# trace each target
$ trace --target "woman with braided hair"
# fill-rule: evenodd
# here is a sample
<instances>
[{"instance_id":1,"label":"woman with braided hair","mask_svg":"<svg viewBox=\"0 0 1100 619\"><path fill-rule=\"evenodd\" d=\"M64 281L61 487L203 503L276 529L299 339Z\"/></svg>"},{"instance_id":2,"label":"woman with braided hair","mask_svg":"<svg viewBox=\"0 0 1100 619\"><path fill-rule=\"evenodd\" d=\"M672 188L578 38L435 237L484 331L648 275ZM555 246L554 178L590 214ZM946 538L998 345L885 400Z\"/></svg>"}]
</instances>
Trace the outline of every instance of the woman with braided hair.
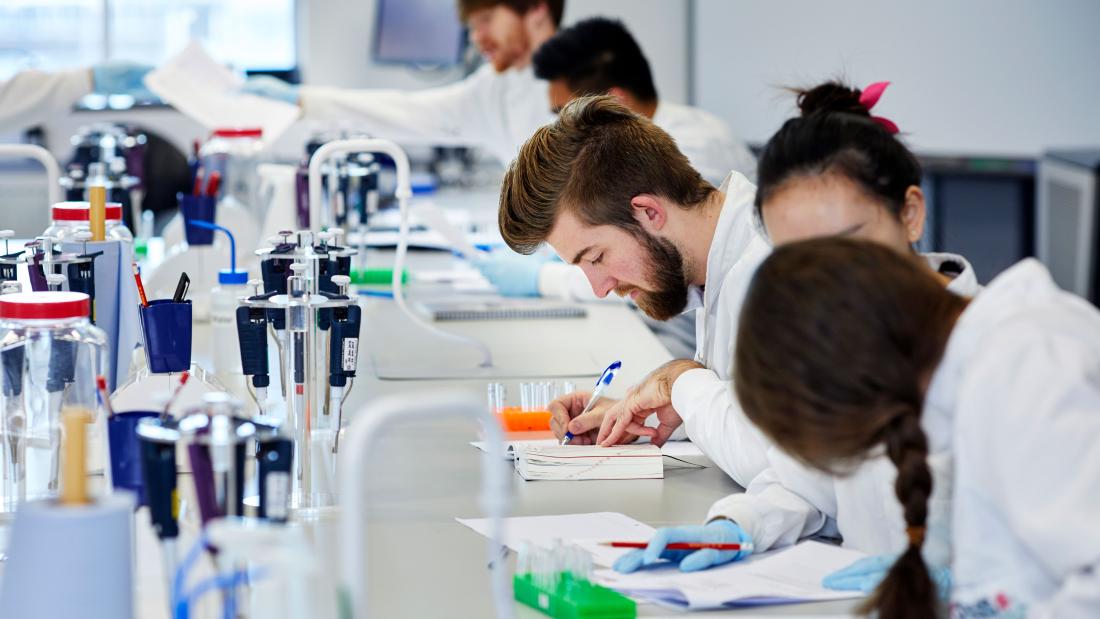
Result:
<instances>
[{"instance_id":1,"label":"woman with braided hair","mask_svg":"<svg viewBox=\"0 0 1100 619\"><path fill-rule=\"evenodd\" d=\"M860 90L838 82L826 82L809 89L796 91L799 115L786 121L765 147L760 157L759 184L754 204L756 218L775 247L810 238L835 236L868 240L915 260L948 291L967 297L977 295L981 289L974 271L962 255L917 253L913 245L922 237L925 223L925 205L919 161L899 137L896 124L872 112L888 84L880 81ZM673 537L696 541L718 536L719 541L750 539L761 549L787 545L812 535L839 538L846 546L875 556L826 583L837 588L871 591L908 541L904 514L894 495L896 469L884 454L868 460L844 478L827 476L773 448L767 451L765 470L745 483L746 492L733 494L715 503L707 516L708 526L661 529L645 551L628 554L615 567L628 572L641 566L646 556L679 559L683 570L737 559L739 555L731 552L691 559L664 551L661 543ZM930 536L923 548L938 582L945 586L949 580L949 527L933 527L943 534ZM950 484L941 482L929 500L930 524L950 518ZM929 461L934 476L950 481L950 459L934 453ZM710 437L707 441L722 445L721 437ZM727 440L728 450L736 449L736 442ZM731 351L737 345L731 333ZM733 537L733 522L739 527Z\"/></svg>"},{"instance_id":2,"label":"woman with braided hair","mask_svg":"<svg viewBox=\"0 0 1100 619\"><path fill-rule=\"evenodd\" d=\"M906 523L907 543L866 605L882 617L933 617L946 614L921 551L929 527L929 499L942 483L952 496L950 549L954 580L949 609L954 617L1098 617L1100 612L1100 453L1094 446L1100 433L1100 312L1086 302L1057 288L1043 265L1028 259L1002 273L973 301L950 293L919 260L866 241L833 237L799 242L780 247L760 266L743 303L734 368L736 392L748 417L784 452L827 477L843 477L883 451L896 470L895 493ZM932 459L951 459L950 475L933 475ZM830 512L829 497L811 497L822 513ZM758 551L771 546L756 537Z\"/></svg>"}]
</instances>

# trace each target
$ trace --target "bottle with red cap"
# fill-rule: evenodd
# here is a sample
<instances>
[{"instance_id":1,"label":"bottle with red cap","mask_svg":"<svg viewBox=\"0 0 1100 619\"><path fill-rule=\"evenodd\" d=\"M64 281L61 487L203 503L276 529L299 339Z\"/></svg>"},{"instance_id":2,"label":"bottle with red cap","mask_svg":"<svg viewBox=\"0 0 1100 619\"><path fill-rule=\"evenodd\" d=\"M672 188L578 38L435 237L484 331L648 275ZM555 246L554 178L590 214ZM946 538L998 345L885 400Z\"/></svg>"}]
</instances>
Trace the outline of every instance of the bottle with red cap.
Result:
<instances>
[{"instance_id":1,"label":"bottle with red cap","mask_svg":"<svg viewBox=\"0 0 1100 619\"><path fill-rule=\"evenodd\" d=\"M90 230L90 203L85 201L69 201L54 204L51 208L51 224L42 235L52 237L59 241L70 242L75 240L78 232ZM106 206L106 239L133 242L133 234L123 222L122 205L116 202L108 202Z\"/></svg>"},{"instance_id":2,"label":"bottle with red cap","mask_svg":"<svg viewBox=\"0 0 1100 619\"><path fill-rule=\"evenodd\" d=\"M22 502L57 497L60 456L60 422L62 415L71 412L87 413L90 424L88 428L89 446L88 471L109 473L106 460L106 423L97 401L96 376L108 374L105 364L106 334L89 322L90 302L88 295L75 292L50 291L46 292L19 292L0 295L0 364L2 368L0 396L0 465L2 484L0 499L0 520L10 516Z\"/></svg>"},{"instance_id":3,"label":"bottle with red cap","mask_svg":"<svg viewBox=\"0 0 1100 619\"><path fill-rule=\"evenodd\" d=\"M230 197L251 212L262 216L258 211L258 177L257 166L266 160L262 129L257 127L240 127L236 128L219 128L214 130L211 136L200 148L199 156L203 178L208 180L216 170L220 177L220 185L216 197L223 198Z\"/></svg>"}]
</instances>

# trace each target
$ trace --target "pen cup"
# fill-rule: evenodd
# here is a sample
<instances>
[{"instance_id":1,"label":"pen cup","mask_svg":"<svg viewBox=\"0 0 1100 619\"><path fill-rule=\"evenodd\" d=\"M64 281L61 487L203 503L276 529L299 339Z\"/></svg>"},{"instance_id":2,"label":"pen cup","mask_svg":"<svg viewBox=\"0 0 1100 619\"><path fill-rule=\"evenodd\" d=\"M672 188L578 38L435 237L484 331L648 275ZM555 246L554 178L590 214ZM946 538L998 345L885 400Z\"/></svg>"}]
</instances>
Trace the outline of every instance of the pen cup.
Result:
<instances>
[{"instance_id":1,"label":"pen cup","mask_svg":"<svg viewBox=\"0 0 1100 619\"><path fill-rule=\"evenodd\" d=\"M128 411L117 413L108 418L108 432L111 468L113 486L117 489L129 490L136 494L138 506L147 504L141 459L141 447L136 430L141 418L156 417L160 414L154 411Z\"/></svg>"},{"instance_id":2,"label":"pen cup","mask_svg":"<svg viewBox=\"0 0 1100 619\"><path fill-rule=\"evenodd\" d=\"M151 300L148 306L140 307L140 314L146 358L150 372L155 373L181 372L189 369L191 364L192 320L192 308L190 300L176 303L168 299Z\"/></svg>"},{"instance_id":3,"label":"pen cup","mask_svg":"<svg viewBox=\"0 0 1100 619\"><path fill-rule=\"evenodd\" d=\"M206 229L191 225L191 221L203 221L209 223L214 223L216 212L216 198L212 196L197 196L190 194L177 193L177 197L184 220L185 226L185 234L187 242L190 246L203 245L212 245L214 236L214 230Z\"/></svg>"}]
</instances>

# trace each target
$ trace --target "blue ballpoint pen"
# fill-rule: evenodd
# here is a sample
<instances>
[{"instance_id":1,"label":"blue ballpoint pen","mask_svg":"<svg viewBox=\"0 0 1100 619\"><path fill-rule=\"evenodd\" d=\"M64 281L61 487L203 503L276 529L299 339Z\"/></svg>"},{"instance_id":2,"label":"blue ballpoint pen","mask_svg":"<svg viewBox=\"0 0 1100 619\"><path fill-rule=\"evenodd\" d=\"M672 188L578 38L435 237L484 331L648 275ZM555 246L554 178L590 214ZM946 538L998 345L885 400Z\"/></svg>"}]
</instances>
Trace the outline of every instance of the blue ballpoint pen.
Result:
<instances>
[{"instance_id":1,"label":"blue ballpoint pen","mask_svg":"<svg viewBox=\"0 0 1100 619\"><path fill-rule=\"evenodd\" d=\"M606 368L598 379L592 394L587 404L580 414L580 416L590 411L601 396L605 388L611 383L621 366L621 361L615 361ZM560 444L564 446L568 444L575 436L567 430Z\"/></svg>"}]
</instances>

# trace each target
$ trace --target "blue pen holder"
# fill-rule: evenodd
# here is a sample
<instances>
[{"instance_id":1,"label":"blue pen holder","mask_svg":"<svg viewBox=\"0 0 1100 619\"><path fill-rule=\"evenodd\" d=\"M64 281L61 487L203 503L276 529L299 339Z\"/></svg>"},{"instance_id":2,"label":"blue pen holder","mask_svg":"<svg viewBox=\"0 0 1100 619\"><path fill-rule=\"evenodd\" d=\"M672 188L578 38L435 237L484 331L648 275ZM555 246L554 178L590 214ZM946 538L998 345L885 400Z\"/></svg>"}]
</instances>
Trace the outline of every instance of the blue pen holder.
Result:
<instances>
[{"instance_id":1,"label":"blue pen holder","mask_svg":"<svg viewBox=\"0 0 1100 619\"><path fill-rule=\"evenodd\" d=\"M141 418L156 417L160 414L154 411L129 411L117 413L108 418L108 436L113 486L117 489L129 490L137 495L138 506L147 504L141 457L141 445L136 430Z\"/></svg>"},{"instance_id":2,"label":"blue pen holder","mask_svg":"<svg viewBox=\"0 0 1100 619\"><path fill-rule=\"evenodd\" d=\"M192 307L190 301L174 302L168 299L151 300L148 306L140 308L141 323L145 346L145 352L150 372L157 373L181 372L189 369L191 364L192 318Z\"/></svg>"},{"instance_id":3,"label":"blue pen holder","mask_svg":"<svg viewBox=\"0 0 1100 619\"><path fill-rule=\"evenodd\" d=\"M190 194L177 193L177 197L184 220L186 240L190 246L203 245L212 245L215 231L191 225L191 221L201 221L214 224L217 202L214 196L197 196Z\"/></svg>"}]
</instances>

